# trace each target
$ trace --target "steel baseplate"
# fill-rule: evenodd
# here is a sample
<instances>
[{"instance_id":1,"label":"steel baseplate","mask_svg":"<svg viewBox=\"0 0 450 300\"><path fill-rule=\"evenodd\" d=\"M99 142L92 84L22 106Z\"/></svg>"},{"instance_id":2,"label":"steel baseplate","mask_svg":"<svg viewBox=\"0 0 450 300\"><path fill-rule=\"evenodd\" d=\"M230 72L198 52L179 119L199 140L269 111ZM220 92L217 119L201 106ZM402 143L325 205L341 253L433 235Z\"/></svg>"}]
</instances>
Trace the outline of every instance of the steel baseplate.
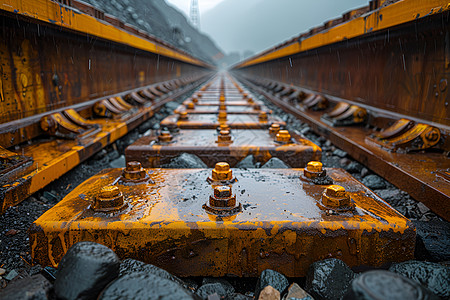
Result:
<instances>
[{"instance_id":1,"label":"steel baseplate","mask_svg":"<svg viewBox=\"0 0 450 300\"><path fill-rule=\"evenodd\" d=\"M389 205L341 169L329 169L325 170L333 185L318 185L316 179L324 175L321 166L308 164L307 173L302 169L230 169L227 163L218 163L214 169L142 169L138 163L128 163L127 168L104 170L78 186L59 203L34 222L29 231L32 259L42 265L56 267L68 248L79 241L94 241L110 247L121 258L132 258L151 263L179 276L257 276L263 270L268 268L276 270L288 276L305 276L309 265L315 261L333 257L341 259L351 267L364 265L380 266L386 263L412 259L415 245L415 230L411 222L394 210Z\"/></svg>"},{"instance_id":2,"label":"steel baseplate","mask_svg":"<svg viewBox=\"0 0 450 300\"><path fill-rule=\"evenodd\" d=\"M301 136L291 132L287 141L277 141L276 133L271 133L267 130L241 130L237 129L220 131L207 130L180 130L174 134L164 132L143 137L126 148L125 155L127 161L138 161L145 167L159 167L170 162L173 158L184 153L190 153L196 155L209 167L213 167L217 162L226 161L233 167L248 155L254 155L255 162L266 163L271 157L276 157L282 160L291 167L305 167L309 161L321 159L321 148L315 144Z\"/></svg>"},{"instance_id":3,"label":"steel baseplate","mask_svg":"<svg viewBox=\"0 0 450 300\"><path fill-rule=\"evenodd\" d=\"M160 124L162 128L166 127L169 129L173 129L177 128L182 129L215 129L222 124L227 124L233 129L267 129L274 123L286 126L285 122L278 118L267 114L265 119L261 118L260 115L227 114L226 112L217 114L194 114L190 115L185 112L178 115L172 115L165 118Z\"/></svg>"}]
</instances>

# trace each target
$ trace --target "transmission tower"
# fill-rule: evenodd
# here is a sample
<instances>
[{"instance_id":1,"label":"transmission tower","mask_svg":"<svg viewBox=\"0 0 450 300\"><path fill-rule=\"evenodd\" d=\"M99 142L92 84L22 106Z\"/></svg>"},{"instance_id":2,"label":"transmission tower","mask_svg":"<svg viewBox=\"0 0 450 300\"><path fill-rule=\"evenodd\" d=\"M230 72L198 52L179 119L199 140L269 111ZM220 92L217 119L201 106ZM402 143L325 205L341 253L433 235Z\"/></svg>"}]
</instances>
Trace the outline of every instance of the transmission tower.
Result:
<instances>
[{"instance_id":1,"label":"transmission tower","mask_svg":"<svg viewBox=\"0 0 450 300\"><path fill-rule=\"evenodd\" d=\"M195 28L200 29L200 28L199 9L197 0L193 0L191 1L190 12L190 19L192 24Z\"/></svg>"}]
</instances>

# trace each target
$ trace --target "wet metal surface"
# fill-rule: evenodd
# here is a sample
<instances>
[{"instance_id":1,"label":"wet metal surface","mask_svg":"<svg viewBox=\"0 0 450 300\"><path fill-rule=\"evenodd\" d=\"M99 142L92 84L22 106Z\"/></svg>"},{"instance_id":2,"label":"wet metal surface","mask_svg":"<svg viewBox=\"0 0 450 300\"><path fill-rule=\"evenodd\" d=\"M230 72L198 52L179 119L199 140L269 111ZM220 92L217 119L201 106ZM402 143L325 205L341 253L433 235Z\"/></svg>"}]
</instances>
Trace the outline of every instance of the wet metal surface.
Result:
<instances>
[{"instance_id":1,"label":"wet metal surface","mask_svg":"<svg viewBox=\"0 0 450 300\"><path fill-rule=\"evenodd\" d=\"M340 213L329 208L324 210L321 198L326 186L316 185L304 177L302 169L290 169L254 170L234 169L232 174L237 180L233 183L228 183L237 202L242 205L242 211L230 217L221 217L209 213L202 208L213 193L214 187L206 179L211 176L211 169L147 169L149 181L135 184L121 181L122 169L108 169L89 179L75 189L59 203L39 218L30 228L30 241L32 257L41 264L56 266L63 255L72 244L82 240L95 241L110 247L122 258L133 258L160 266L171 273L182 276L221 276L233 274L239 276L255 276L268 267L289 276L305 276L308 266L315 261L331 257L340 258L350 266L368 265L379 266L386 262L407 260L413 258L415 231L410 221L406 219L344 171L336 169L326 170L334 183L344 187L355 206L353 211ZM114 184L123 194L126 207L118 211L110 213L96 212L91 208L102 187Z\"/></svg>"},{"instance_id":2,"label":"wet metal surface","mask_svg":"<svg viewBox=\"0 0 450 300\"><path fill-rule=\"evenodd\" d=\"M159 141L156 135L148 136L141 138L127 148L125 154L127 161L140 161L144 167L160 167L161 165L169 163L171 159L183 153L190 153L198 156L207 166L212 167L218 162L223 161L227 161L232 167L248 155L254 155L255 161L263 164L273 157L279 158L292 167L305 167L309 161L316 161L321 159L321 150L318 146L306 139L298 135L291 133L292 137L292 142L285 144L275 142L275 136L271 136L268 130L241 130L237 129L230 132L232 143L228 144L222 144L217 141L219 133L217 130L181 130L173 135L172 141L168 142Z\"/></svg>"},{"instance_id":3,"label":"wet metal surface","mask_svg":"<svg viewBox=\"0 0 450 300\"><path fill-rule=\"evenodd\" d=\"M221 124L227 124L233 129L264 129L269 128L272 123L277 123L284 126L287 124L280 119L269 115L268 121L259 121L258 116L256 115L228 114L225 122L218 122L218 114L194 114L192 115L188 115L188 120L179 120L179 115L170 115L161 122L161 127L187 129L216 129Z\"/></svg>"}]
</instances>

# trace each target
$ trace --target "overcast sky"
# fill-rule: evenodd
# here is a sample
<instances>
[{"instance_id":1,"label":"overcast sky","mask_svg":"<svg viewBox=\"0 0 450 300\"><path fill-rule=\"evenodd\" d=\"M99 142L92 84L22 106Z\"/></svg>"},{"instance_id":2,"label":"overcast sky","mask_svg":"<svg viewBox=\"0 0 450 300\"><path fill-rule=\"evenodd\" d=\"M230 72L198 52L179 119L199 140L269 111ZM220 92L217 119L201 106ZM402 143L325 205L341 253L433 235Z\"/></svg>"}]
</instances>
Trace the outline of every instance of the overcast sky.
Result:
<instances>
[{"instance_id":1,"label":"overcast sky","mask_svg":"<svg viewBox=\"0 0 450 300\"><path fill-rule=\"evenodd\" d=\"M209 35L225 53L251 51L255 54L309 30L311 28L322 25L326 21L340 16L344 13L356 8L368 5L369 0L240 0L198 0L199 4L201 31ZM170 4L174 5L188 16L191 0L165 0Z\"/></svg>"}]
</instances>

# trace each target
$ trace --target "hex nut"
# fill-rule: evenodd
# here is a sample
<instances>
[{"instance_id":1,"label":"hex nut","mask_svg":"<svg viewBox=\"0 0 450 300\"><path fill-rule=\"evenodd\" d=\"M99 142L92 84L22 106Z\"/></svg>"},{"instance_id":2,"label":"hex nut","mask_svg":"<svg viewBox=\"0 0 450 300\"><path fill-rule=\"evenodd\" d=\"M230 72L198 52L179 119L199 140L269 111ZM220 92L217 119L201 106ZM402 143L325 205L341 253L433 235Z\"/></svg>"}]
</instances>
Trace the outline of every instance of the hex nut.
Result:
<instances>
[{"instance_id":1,"label":"hex nut","mask_svg":"<svg viewBox=\"0 0 450 300\"><path fill-rule=\"evenodd\" d=\"M232 194L231 187L227 186L216 186L214 189L214 195L210 195L209 202L203 205L203 209L205 209L208 213L223 216L228 216L236 214L242 210L242 205L236 202L236 196Z\"/></svg>"},{"instance_id":2,"label":"hex nut","mask_svg":"<svg viewBox=\"0 0 450 300\"><path fill-rule=\"evenodd\" d=\"M180 111L179 118L181 120L187 120L188 118L188 113L186 111L182 111L181 113Z\"/></svg>"},{"instance_id":3,"label":"hex nut","mask_svg":"<svg viewBox=\"0 0 450 300\"><path fill-rule=\"evenodd\" d=\"M217 143L225 143L229 144L233 142L232 141L230 133L228 130L221 130L218 136Z\"/></svg>"},{"instance_id":4,"label":"hex nut","mask_svg":"<svg viewBox=\"0 0 450 300\"><path fill-rule=\"evenodd\" d=\"M275 141L281 143L286 143L290 142L291 138L291 136L288 130L279 130L277 134L276 135Z\"/></svg>"},{"instance_id":5,"label":"hex nut","mask_svg":"<svg viewBox=\"0 0 450 300\"><path fill-rule=\"evenodd\" d=\"M209 181L229 181L233 180L232 170L230 168L229 164L225 162L219 162L217 163L216 163L215 167L212 171L212 175L209 179Z\"/></svg>"},{"instance_id":6,"label":"hex nut","mask_svg":"<svg viewBox=\"0 0 450 300\"><path fill-rule=\"evenodd\" d=\"M325 206L329 207L336 208L350 207L351 205L350 197L349 196L343 187L338 185L331 185L326 188L322 195L322 202Z\"/></svg>"},{"instance_id":7,"label":"hex nut","mask_svg":"<svg viewBox=\"0 0 450 300\"><path fill-rule=\"evenodd\" d=\"M124 198L122 194L117 186L113 186L109 185L111 186L106 186L102 187L98 196L94 200L92 207L94 211L104 212L108 212L118 210L124 206Z\"/></svg>"},{"instance_id":8,"label":"hex nut","mask_svg":"<svg viewBox=\"0 0 450 300\"><path fill-rule=\"evenodd\" d=\"M189 102L187 105L187 108L190 109L194 109L195 108L195 104L193 102Z\"/></svg>"},{"instance_id":9,"label":"hex nut","mask_svg":"<svg viewBox=\"0 0 450 300\"><path fill-rule=\"evenodd\" d=\"M227 113L224 111L219 111L218 116L218 121L221 122L226 122L227 120Z\"/></svg>"},{"instance_id":10,"label":"hex nut","mask_svg":"<svg viewBox=\"0 0 450 300\"><path fill-rule=\"evenodd\" d=\"M268 120L268 116L266 112L261 112L258 117L259 121L262 122L267 122Z\"/></svg>"},{"instance_id":11,"label":"hex nut","mask_svg":"<svg viewBox=\"0 0 450 300\"><path fill-rule=\"evenodd\" d=\"M304 171L304 176L310 179L312 179L325 176L326 175L326 171L323 169L323 165L321 162L315 161L309 161Z\"/></svg>"},{"instance_id":12,"label":"hex nut","mask_svg":"<svg viewBox=\"0 0 450 300\"><path fill-rule=\"evenodd\" d=\"M168 142L172 141L173 137L171 133L170 132L165 130L166 131L161 131L160 135L158 136L158 140L161 142Z\"/></svg>"},{"instance_id":13,"label":"hex nut","mask_svg":"<svg viewBox=\"0 0 450 300\"><path fill-rule=\"evenodd\" d=\"M272 136L276 136L277 132L278 133L280 129L280 124L274 123L270 126L269 130L269 134Z\"/></svg>"},{"instance_id":14,"label":"hex nut","mask_svg":"<svg viewBox=\"0 0 450 300\"><path fill-rule=\"evenodd\" d=\"M132 161L127 163L127 165L122 174L122 178L126 181L139 181L144 180L148 178L148 176L146 172L142 167L140 162L134 161Z\"/></svg>"}]
</instances>

